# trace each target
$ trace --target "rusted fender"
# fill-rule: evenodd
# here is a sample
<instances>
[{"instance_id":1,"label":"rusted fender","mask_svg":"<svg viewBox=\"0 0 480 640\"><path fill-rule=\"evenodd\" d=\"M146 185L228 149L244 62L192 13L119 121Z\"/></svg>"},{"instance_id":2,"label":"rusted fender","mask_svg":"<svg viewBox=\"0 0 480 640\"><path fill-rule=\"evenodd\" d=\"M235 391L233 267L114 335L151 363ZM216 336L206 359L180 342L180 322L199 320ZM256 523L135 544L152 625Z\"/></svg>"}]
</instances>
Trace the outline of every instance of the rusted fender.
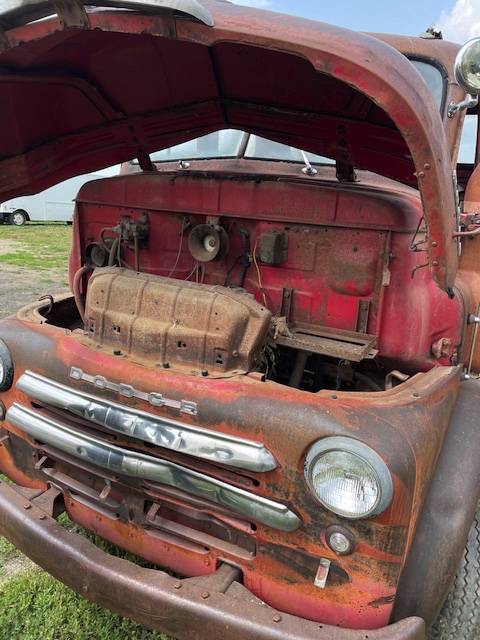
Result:
<instances>
[{"instance_id":1,"label":"rusted fender","mask_svg":"<svg viewBox=\"0 0 480 640\"><path fill-rule=\"evenodd\" d=\"M407 562L401 578L393 616L394 621L409 615L420 615L429 625L435 620L453 582L461 559L480 496L480 432L478 414L480 403L480 381L471 380L462 382L459 396L426 500Z\"/></svg>"}]
</instances>

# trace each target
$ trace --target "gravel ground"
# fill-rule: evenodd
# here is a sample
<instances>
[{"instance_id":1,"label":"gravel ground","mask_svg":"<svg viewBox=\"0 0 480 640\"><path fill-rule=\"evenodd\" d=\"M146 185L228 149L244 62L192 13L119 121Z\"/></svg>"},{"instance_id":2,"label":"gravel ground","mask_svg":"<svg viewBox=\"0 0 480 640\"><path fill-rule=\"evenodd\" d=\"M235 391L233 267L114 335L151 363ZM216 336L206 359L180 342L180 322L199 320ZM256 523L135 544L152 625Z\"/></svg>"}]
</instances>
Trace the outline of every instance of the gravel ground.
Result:
<instances>
[{"instance_id":1,"label":"gravel ground","mask_svg":"<svg viewBox=\"0 0 480 640\"><path fill-rule=\"evenodd\" d=\"M10 265L1 264L0 267L0 319L13 314L20 308L36 300L42 296L48 294L64 292L69 290L64 285L66 277L65 271L58 269L54 269L43 271L36 271Z\"/></svg>"}]
</instances>

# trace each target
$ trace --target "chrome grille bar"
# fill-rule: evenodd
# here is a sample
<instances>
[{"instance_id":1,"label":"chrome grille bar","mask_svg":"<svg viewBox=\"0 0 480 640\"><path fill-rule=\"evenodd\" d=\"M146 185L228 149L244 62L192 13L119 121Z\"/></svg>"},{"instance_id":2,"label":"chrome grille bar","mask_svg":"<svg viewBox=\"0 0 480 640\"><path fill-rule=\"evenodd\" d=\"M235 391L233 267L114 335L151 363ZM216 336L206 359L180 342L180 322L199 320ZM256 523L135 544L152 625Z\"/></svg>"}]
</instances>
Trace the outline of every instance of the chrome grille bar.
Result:
<instances>
[{"instance_id":1,"label":"chrome grille bar","mask_svg":"<svg viewBox=\"0 0 480 640\"><path fill-rule=\"evenodd\" d=\"M262 444L209 431L111 402L101 398L80 392L28 370L18 379L17 388L36 400L56 408L62 409L112 431L166 448L217 463L249 471L264 472L275 469L277 464L273 456Z\"/></svg>"},{"instance_id":2,"label":"chrome grille bar","mask_svg":"<svg viewBox=\"0 0 480 640\"><path fill-rule=\"evenodd\" d=\"M153 481L176 488L224 507L235 513L278 530L290 532L295 530L302 524L298 516L282 504L278 503L173 463L142 454L126 450L81 433L72 428L16 403L8 409L6 418L12 425L22 430L41 443L47 444L68 454L120 475Z\"/></svg>"}]
</instances>

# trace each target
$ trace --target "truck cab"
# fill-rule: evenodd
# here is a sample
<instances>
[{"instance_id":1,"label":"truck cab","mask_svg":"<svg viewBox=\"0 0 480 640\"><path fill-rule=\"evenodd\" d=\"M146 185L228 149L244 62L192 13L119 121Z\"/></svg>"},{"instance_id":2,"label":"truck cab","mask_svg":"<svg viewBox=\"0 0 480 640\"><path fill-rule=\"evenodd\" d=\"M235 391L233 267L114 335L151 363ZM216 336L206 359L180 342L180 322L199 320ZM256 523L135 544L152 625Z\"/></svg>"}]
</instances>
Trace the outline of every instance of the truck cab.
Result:
<instances>
[{"instance_id":1,"label":"truck cab","mask_svg":"<svg viewBox=\"0 0 480 640\"><path fill-rule=\"evenodd\" d=\"M15 484L0 483L0 531L48 571L93 601L178 638L258 638L418 640L426 637L453 638L460 632L442 606L459 569L479 497L477 420L480 304L475 163L456 167L465 114L475 115L476 41L462 49L437 37L370 35L214 0L170 2L104 0L100 9L59 3L52 18L40 2L12 7L1 16L5 29L0 59L9 102L1 107L0 197L10 198L39 190L75 175L122 162L119 176L87 182L77 193L69 268L71 293L36 302L0 323L0 468ZM55 521L62 511L77 524L160 568L151 570L108 555ZM460 637L476 637L470 611L465 611ZM16 108L25 94L41 113Z\"/></svg>"}]
</instances>

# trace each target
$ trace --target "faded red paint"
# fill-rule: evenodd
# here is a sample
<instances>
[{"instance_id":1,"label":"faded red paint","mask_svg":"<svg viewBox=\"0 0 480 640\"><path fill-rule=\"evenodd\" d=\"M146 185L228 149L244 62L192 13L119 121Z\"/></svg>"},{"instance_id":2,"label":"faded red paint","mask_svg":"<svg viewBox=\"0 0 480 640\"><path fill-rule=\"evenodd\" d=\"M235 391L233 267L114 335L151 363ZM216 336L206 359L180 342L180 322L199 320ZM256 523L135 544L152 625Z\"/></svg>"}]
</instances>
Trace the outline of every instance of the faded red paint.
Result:
<instances>
[{"instance_id":1,"label":"faded red paint","mask_svg":"<svg viewBox=\"0 0 480 640\"><path fill-rule=\"evenodd\" d=\"M412 372L460 362L465 308L462 287L457 288L457 296L451 301L435 284L427 268L417 269L425 264L425 253L408 251L422 214L422 206L417 192L406 188L389 192L370 178L357 186L339 187L332 179L333 169L324 169L320 177L304 183L292 172L280 182L268 179L275 175L275 163L257 163L257 171L265 172L265 181L259 183L258 178L233 182L227 174L229 163L211 162L208 178L196 172L196 162L188 175L178 175L176 166L163 167L160 174L141 174L91 182L83 187L78 195L74 242L70 266L70 281L81 265L80 258L91 238L98 238L102 227L114 226L124 214L138 216L147 210L151 220L150 244L140 253L142 272L168 276L176 261L183 217L188 216L192 226L206 222L206 215L219 216L229 231L230 249L225 259L205 264L202 282L223 285L234 259L244 251L239 229L248 230L252 249L266 231L277 229L288 234L288 260L281 265L261 267L262 293L254 266L249 269L244 287L261 302L265 293L269 307L275 315L281 311L283 288L293 288L292 320L353 331L357 328L360 301L370 304L366 333L378 336L380 352L398 368ZM182 280L190 274L195 263L185 241L173 277ZM435 358L431 346L441 338L449 339L450 347L443 357ZM239 266L230 272L230 281L235 284L241 271ZM133 266L133 251L128 251L126 260ZM398 309L408 309L408 313L399 320ZM238 169L242 161L234 161Z\"/></svg>"}]
</instances>

